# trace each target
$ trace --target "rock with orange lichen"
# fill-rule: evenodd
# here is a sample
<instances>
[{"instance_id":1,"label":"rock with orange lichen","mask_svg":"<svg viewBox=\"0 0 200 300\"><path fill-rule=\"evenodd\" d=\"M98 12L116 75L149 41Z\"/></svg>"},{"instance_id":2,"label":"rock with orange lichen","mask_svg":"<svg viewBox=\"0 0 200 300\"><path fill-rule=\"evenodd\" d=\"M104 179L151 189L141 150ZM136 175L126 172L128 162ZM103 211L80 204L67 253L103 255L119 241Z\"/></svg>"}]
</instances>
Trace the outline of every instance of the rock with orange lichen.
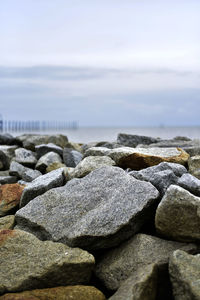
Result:
<instances>
[{"instance_id":1,"label":"rock with orange lichen","mask_svg":"<svg viewBox=\"0 0 200 300\"><path fill-rule=\"evenodd\" d=\"M7 184L0 186L0 216L3 216L7 214L14 209L19 205L20 200L24 187L24 186L17 183L13 184Z\"/></svg>"},{"instance_id":2,"label":"rock with orange lichen","mask_svg":"<svg viewBox=\"0 0 200 300\"><path fill-rule=\"evenodd\" d=\"M3 294L7 292L17 292L41 288L48 288L58 286L62 286L84 284L88 284L94 265L94 257L87 252L78 248L71 248L63 244L50 241L41 241L31 234L20 230L0 230L0 257L4 259L0 259L0 294Z\"/></svg>"},{"instance_id":3,"label":"rock with orange lichen","mask_svg":"<svg viewBox=\"0 0 200 300\"><path fill-rule=\"evenodd\" d=\"M84 286L78 285L76 286L58 287L46 289L40 289L22 292L23 293L9 293L4 295L0 297L0 300L78 300L86 300L84 299L91 300L106 300L105 296L99 290L94 287L90 286Z\"/></svg>"}]
</instances>

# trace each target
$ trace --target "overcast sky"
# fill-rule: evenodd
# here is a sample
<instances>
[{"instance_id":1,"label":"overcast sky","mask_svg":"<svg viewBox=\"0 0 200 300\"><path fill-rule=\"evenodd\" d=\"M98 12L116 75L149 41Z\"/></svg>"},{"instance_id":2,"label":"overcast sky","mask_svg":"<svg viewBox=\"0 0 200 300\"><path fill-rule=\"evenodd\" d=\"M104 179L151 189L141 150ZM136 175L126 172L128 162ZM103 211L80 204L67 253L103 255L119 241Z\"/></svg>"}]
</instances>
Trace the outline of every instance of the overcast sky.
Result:
<instances>
[{"instance_id":1,"label":"overcast sky","mask_svg":"<svg viewBox=\"0 0 200 300\"><path fill-rule=\"evenodd\" d=\"M77 120L81 126L158 126L162 124L167 125L200 125L200 0L194 0L93 0L16 0L0 0L0 112L6 119L14 119L33 120L37 119L62 120Z\"/></svg>"}]
</instances>

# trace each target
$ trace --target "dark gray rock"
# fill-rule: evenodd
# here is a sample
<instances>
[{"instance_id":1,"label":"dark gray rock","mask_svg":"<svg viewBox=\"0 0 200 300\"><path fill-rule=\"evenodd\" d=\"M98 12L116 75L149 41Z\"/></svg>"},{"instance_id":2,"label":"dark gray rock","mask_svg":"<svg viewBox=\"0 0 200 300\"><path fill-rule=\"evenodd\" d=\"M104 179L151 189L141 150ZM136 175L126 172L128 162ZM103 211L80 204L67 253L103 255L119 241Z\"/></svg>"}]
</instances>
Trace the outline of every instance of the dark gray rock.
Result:
<instances>
[{"instance_id":1,"label":"dark gray rock","mask_svg":"<svg viewBox=\"0 0 200 300\"><path fill-rule=\"evenodd\" d=\"M63 153L63 160L65 164L67 167L71 167L75 168L78 164L83 158L83 154L75 150L73 150L69 148L64 148Z\"/></svg>"},{"instance_id":2,"label":"dark gray rock","mask_svg":"<svg viewBox=\"0 0 200 300\"><path fill-rule=\"evenodd\" d=\"M158 233L166 237L174 240L187 242L196 241L200 241L200 213L199 215L200 207L200 198L195 196L186 190L181 187L175 185L171 185L167 190L165 194L157 208L156 212L155 223L156 229Z\"/></svg>"},{"instance_id":3,"label":"dark gray rock","mask_svg":"<svg viewBox=\"0 0 200 300\"><path fill-rule=\"evenodd\" d=\"M173 288L174 300L196 300L200 299L200 279L199 281L200 275L200 254L196 255L190 255L183 251L177 249L170 258L169 264L169 268L170 278L172 282Z\"/></svg>"},{"instance_id":4,"label":"dark gray rock","mask_svg":"<svg viewBox=\"0 0 200 300\"><path fill-rule=\"evenodd\" d=\"M18 180L19 179L15 176L0 176L0 184L7 184L16 183Z\"/></svg>"},{"instance_id":5,"label":"dark gray rock","mask_svg":"<svg viewBox=\"0 0 200 300\"><path fill-rule=\"evenodd\" d=\"M36 165L37 161L36 157L36 153L33 152L24 148L19 148L15 150L15 156L13 160L27 167L34 167Z\"/></svg>"},{"instance_id":6,"label":"dark gray rock","mask_svg":"<svg viewBox=\"0 0 200 300\"><path fill-rule=\"evenodd\" d=\"M47 153L41 157L40 158L37 163L35 169L41 171L39 172L45 173L46 170L48 166L49 166L54 163L62 163L62 159L61 159L60 155L54 152L49 152Z\"/></svg>"},{"instance_id":7,"label":"dark gray rock","mask_svg":"<svg viewBox=\"0 0 200 300\"><path fill-rule=\"evenodd\" d=\"M190 192L197 196L200 196L200 180L188 173L187 174L183 174L182 177L180 177L177 184Z\"/></svg>"},{"instance_id":8,"label":"dark gray rock","mask_svg":"<svg viewBox=\"0 0 200 300\"><path fill-rule=\"evenodd\" d=\"M17 149L17 146L0 146L0 160L3 166L2 167L3 170L5 170L9 169L10 163L13 158L15 154L15 150Z\"/></svg>"},{"instance_id":9,"label":"dark gray rock","mask_svg":"<svg viewBox=\"0 0 200 300\"><path fill-rule=\"evenodd\" d=\"M22 194L20 201L20 207L24 206L33 199L39 195L43 194L44 193L50 189L61 186L66 183L65 182L66 178L64 172L65 171L61 168L38 177L26 186Z\"/></svg>"},{"instance_id":10,"label":"dark gray rock","mask_svg":"<svg viewBox=\"0 0 200 300\"><path fill-rule=\"evenodd\" d=\"M49 152L54 152L58 154L62 157L63 155L63 148L52 143L47 143L49 144L43 144L35 146L35 149L37 156L38 159L42 156L48 153Z\"/></svg>"},{"instance_id":11,"label":"dark gray rock","mask_svg":"<svg viewBox=\"0 0 200 300\"><path fill-rule=\"evenodd\" d=\"M4 134L0 134L0 145L12 145L16 144L16 140L15 139L11 134L7 133L2 133Z\"/></svg>"},{"instance_id":12,"label":"dark gray rock","mask_svg":"<svg viewBox=\"0 0 200 300\"><path fill-rule=\"evenodd\" d=\"M24 166L20 164L15 161L12 161L10 165L10 175L12 175L20 178L26 182L30 182L37 178L37 177L42 175L40 171L31 169Z\"/></svg>"},{"instance_id":13,"label":"dark gray rock","mask_svg":"<svg viewBox=\"0 0 200 300\"><path fill-rule=\"evenodd\" d=\"M155 187L149 183L142 181L138 181L119 168L115 167L103 167L92 172L82 179L74 179L69 181L64 187L53 189L49 191L41 196L36 198L23 208L17 212L16 217L18 228L22 228L34 233L43 239L51 239L55 241L59 241L75 247L77 246L86 249L95 249L111 247L118 244L140 230L141 226L152 216L152 211L159 194Z\"/></svg>"},{"instance_id":14,"label":"dark gray rock","mask_svg":"<svg viewBox=\"0 0 200 300\"><path fill-rule=\"evenodd\" d=\"M135 147L139 144L148 145L153 143L157 143L159 140L159 139L151 137L146 136L134 135L130 134L126 134L120 133L117 138L117 143L126 146L131 147Z\"/></svg>"},{"instance_id":15,"label":"dark gray rock","mask_svg":"<svg viewBox=\"0 0 200 300\"><path fill-rule=\"evenodd\" d=\"M197 246L193 244L188 244L165 240L153 236L142 234L137 234L129 240L123 243L119 247L109 250L98 260L95 272L97 277L101 280L108 289L113 290L117 290L122 283L130 276L137 273L142 266L144 268L149 265L153 265L158 267L159 275L160 279L167 277L168 269L167 271L169 257L175 250L180 249L185 250L183 251L193 252L197 250ZM157 299L163 299L162 297Z\"/></svg>"}]
</instances>

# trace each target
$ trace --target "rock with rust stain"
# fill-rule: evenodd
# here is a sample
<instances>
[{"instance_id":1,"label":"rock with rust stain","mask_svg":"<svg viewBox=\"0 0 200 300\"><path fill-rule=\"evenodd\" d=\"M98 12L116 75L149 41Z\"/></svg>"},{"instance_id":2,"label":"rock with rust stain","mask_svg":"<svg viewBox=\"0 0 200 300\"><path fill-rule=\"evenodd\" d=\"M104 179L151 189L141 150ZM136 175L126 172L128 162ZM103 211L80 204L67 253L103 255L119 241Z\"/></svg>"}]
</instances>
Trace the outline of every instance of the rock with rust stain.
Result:
<instances>
[{"instance_id":1,"label":"rock with rust stain","mask_svg":"<svg viewBox=\"0 0 200 300\"><path fill-rule=\"evenodd\" d=\"M7 184L0 186L0 216L4 216L6 215L16 208L19 204L22 193L23 192L24 186L17 183L13 184Z\"/></svg>"}]
</instances>

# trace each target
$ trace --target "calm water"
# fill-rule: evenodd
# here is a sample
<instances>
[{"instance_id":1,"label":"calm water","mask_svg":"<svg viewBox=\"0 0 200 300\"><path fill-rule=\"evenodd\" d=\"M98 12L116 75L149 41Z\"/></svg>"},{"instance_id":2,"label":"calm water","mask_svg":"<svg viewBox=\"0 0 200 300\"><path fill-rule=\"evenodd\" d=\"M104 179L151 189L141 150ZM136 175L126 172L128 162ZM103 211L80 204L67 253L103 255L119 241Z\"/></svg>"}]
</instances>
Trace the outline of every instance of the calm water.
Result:
<instances>
[{"instance_id":1,"label":"calm water","mask_svg":"<svg viewBox=\"0 0 200 300\"><path fill-rule=\"evenodd\" d=\"M60 131L56 133L61 133L67 135L69 140L73 142L87 143L97 141L116 141L118 133L123 133L143 135L155 137L159 137L164 139L168 139L172 138L176 136L186 136L192 139L200 139L200 126L198 127L151 127L145 128L147 127L141 128L121 128L123 127L115 128L87 128L69 129L64 131ZM53 131L51 132L44 132L49 134L51 133L54 134L57 132ZM14 135L19 135L22 133L18 133Z\"/></svg>"}]
</instances>

